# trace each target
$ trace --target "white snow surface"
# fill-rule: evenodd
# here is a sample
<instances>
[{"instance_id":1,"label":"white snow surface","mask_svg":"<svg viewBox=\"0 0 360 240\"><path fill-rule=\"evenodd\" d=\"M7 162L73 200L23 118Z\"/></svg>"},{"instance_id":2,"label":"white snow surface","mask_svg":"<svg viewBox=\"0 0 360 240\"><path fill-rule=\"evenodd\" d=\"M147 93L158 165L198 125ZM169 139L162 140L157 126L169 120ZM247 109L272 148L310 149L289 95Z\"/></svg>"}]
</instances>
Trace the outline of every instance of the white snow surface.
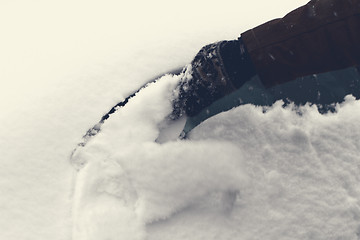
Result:
<instances>
[{"instance_id":1,"label":"white snow surface","mask_svg":"<svg viewBox=\"0 0 360 240\"><path fill-rule=\"evenodd\" d=\"M282 108L280 101L265 112L259 107L247 105L233 109L209 119L193 130L188 140L176 140L161 144L155 142L163 119L170 111L169 98L179 77L168 75L142 91L103 125L102 131L74 155L75 164L70 161L70 154L85 132L92 126L113 106L146 81L189 63L201 46L214 41L236 38L241 32L273 18L281 16L307 1L259 1L230 0L218 1L205 0L176 2L156 0L152 1L78 0L31 1L16 0L0 2L0 27L1 31L0 58L1 99L0 172L0 239L12 240L25 239L35 240L150 239L359 239L360 229L359 195L360 103L349 96L344 103L338 106L336 113L320 115L314 106Z\"/></svg>"},{"instance_id":2,"label":"white snow surface","mask_svg":"<svg viewBox=\"0 0 360 240\"><path fill-rule=\"evenodd\" d=\"M338 106L336 113L320 115L316 107L307 105L302 107L289 106L283 109L281 100L268 109L247 105L236 108L209 119L193 130L188 140L177 140L159 144L155 142L159 134L159 126L171 110L170 98L174 87L178 80L178 76L165 76L139 93L124 107L119 109L103 126L102 131L74 154L73 161L78 171L74 199L74 239L237 239L357 239L360 229L359 186L360 177L358 173L360 164L359 149L360 130L357 119L360 115L360 102L349 95L344 103Z\"/></svg>"}]
</instances>

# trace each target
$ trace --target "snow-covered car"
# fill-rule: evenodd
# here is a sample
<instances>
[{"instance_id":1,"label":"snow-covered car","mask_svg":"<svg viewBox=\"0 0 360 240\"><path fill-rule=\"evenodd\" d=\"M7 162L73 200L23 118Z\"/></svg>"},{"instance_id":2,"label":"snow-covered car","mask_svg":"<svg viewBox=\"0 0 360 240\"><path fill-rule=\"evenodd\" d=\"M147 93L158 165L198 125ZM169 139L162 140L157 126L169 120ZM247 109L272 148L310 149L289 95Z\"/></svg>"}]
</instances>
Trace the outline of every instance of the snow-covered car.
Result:
<instances>
[{"instance_id":1,"label":"snow-covered car","mask_svg":"<svg viewBox=\"0 0 360 240\"><path fill-rule=\"evenodd\" d=\"M232 94L214 103L195 117L172 120L166 117L171 113L174 90L184 73L164 76L150 83L110 110L94 128L90 129L72 155L72 162L78 170L74 199L74 239L97 239L106 237L123 236L128 239L167 239L171 236L181 239L210 239L216 236L222 239L233 239L249 230L262 233L258 236L270 235L272 239L282 234L305 238L321 239L334 231L333 226L345 221L351 221L348 217L358 211L354 209L352 193L343 195L344 191L357 191L347 183L355 181L357 177L352 166L359 161L357 140L351 136L359 136L358 121L351 118L354 108L359 109L360 103L354 99L360 97L360 75L357 67L306 77L266 90L256 77ZM350 130L342 127L344 123L356 125ZM293 230L284 233L284 228ZM343 231L335 234L341 236Z\"/></svg>"}]
</instances>

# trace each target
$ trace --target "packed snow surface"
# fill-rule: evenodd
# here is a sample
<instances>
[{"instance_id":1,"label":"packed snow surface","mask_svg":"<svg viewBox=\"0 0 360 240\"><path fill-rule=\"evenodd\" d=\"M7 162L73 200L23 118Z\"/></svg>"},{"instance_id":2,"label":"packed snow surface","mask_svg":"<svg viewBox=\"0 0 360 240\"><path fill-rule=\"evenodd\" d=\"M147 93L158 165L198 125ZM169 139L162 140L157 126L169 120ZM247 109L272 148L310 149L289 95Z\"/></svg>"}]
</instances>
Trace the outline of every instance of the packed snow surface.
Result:
<instances>
[{"instance_id":1,"label":"packed snow surface","mask_svg":"<svg viewBox=\"0 0 360 240\"><path fill-rule=\"evenodd\" d=\"M72 151L85 132L92 126L114 105L147 81L189 63L202 46L215 41L237 38L240 33L263 22L282 16L296 7L305 4L306 0L285 1L205 0L183 0L179 2L160 0L149 1L83 0L0 1L0 27L1 31L0 58L0 127L0 239L13 240L38 240L173 239L359 239L360 230L359 201L359 134L360 103L349 96L344 103L338 106L336 113L320 115L313 106L283 108L280 102L265 111L260 107L245 105L211 118L194 129L187 141L173 140L160 144L155 142L164 118L170 111L169 98L178 78L169 74L137 95L125 108L121 109L104 124L101 133L75 154L74 162L69 160Z\"/></svg>"}]
</instances>

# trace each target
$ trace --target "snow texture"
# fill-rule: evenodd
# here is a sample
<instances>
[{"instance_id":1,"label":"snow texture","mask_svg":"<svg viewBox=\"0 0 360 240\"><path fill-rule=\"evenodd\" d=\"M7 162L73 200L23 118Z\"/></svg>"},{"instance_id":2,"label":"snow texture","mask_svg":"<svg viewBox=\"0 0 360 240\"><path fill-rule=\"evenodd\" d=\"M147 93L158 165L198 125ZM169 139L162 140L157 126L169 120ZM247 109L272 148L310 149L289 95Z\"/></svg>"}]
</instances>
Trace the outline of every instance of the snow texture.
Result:
<instances>
[{"instance_id":1,"label":"snow texture","mask_svg":"<svg viewBox=\"0 0 360 240\"><path fill-rule=\"evenodd\" d=\"M0 239L20 240L144 239L148 240L175 239L359 239L359 161L359 102L349 97L334 114L320 115L312 106L282 108L279 102L264 113L262 108L246 105L211 118L196 128L187 141L172 141L161 144L154 142L159 133L158 126L170 110L169 97L177 78L168 75L157 84L136 96L128 106L107 121L101 134L90 141L86 148L76 154L81 167L74 167L69 160L71 152L86 131L113 106L148 80L189 63L202 46L215 41L237 38L240 33L265 21L280 17L306 1L262 1L226 0L220 1L204 0L162 1L68 0L0 1L0 27L1 31L0 58L0 127Z\"/></svg>"},{"instance_id":2,"label":"snow texture","mask_svg":"<svg viewBox=\"0 0 360 240\"><path fill-rule=\"evenodd\" d=\"M360 178L358 174L360 165L359 148L360 131L357 119L360 115L360 102L349 95L343 104L337 106L337 112L321 115L315 106L296 107L291 105L284 108L281 101L266 109L249 105L241 106L209 119L192 131L189 139L171 141L161 144L155 143L161 122L171 111L170 102L172 91L180 77L168 75L137 94L125 107L119 109L103 126L102 131L73 157L80 170L77 177L74 212L74 239L235 239L237 235L244 239L357 239L360 230L359 185Z\"/></svg>"}]
</instances>

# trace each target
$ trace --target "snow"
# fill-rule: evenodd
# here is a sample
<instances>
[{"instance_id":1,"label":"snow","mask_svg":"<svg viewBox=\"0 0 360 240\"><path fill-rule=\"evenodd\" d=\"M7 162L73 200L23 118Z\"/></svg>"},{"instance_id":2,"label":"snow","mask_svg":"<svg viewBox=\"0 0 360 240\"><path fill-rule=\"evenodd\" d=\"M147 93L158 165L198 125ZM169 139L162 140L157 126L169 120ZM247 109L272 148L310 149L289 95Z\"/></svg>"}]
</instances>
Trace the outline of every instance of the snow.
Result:
<instances>
[{"instance_id":1,"label":"snow","mask_svg":"<svg viewBox=\"0 0 360 240\"><path fill-rule=\"evenodd\" d=\"M161 144L155 142L159 134L158 126L171 111L170 102L172 91L180 77L168 75L162 78L142 91L114 114L104 124L100 133L75 153L73 160L79 172L76 183L74 202L75 216L73 239L167 239L171 236L176 239L224 239L234 239L236 235L244 239L339 239L355 239L359 233L360 208L358 202L360 191L358 174L360 159L358 155L360 132L356 119L360 116L360 102L349 95L343 104L337 106L337 112L320 115L315 105L298 107L291 105L284 108L281 101L266 109L250 105L242 106L208 119L192 131L188 140L174 140ZM133 123L136 127L129 127Z\"/></svg>"},{"instance_id":2,"label":"snow","mask_svg":"<svg viewBox=\"0 0 360 240\"><path fill-rule=\"evenodd\" d=\"M26 239L129 239L357 239L360 231L359 198L359 102L348 97L335 114L319 115L314 107L306 106L299 109L283 108L279 102L265 113L262 108L246 105L211 118L196 128L187 141L172 141L161 144L153 142L158 136L158 126L171 108L167 99L179 78L169 75L139 94L126 107L111 117L104 125L101 133L76 155L77 163L84 163L80 167L71 163L70 154L85 132L98 121L103 114L143 83L157 76L187 64L202 46L213 41L236 38L241 32L273 18L281 16L307 1L244 1L226 0L221 2L184 0L178 3L158 0L152 1L73 1L18 0L0 2L1 53L0 58L1 99L0 176L0 238L9 240Z\"/></svg>"}]
</instances>

